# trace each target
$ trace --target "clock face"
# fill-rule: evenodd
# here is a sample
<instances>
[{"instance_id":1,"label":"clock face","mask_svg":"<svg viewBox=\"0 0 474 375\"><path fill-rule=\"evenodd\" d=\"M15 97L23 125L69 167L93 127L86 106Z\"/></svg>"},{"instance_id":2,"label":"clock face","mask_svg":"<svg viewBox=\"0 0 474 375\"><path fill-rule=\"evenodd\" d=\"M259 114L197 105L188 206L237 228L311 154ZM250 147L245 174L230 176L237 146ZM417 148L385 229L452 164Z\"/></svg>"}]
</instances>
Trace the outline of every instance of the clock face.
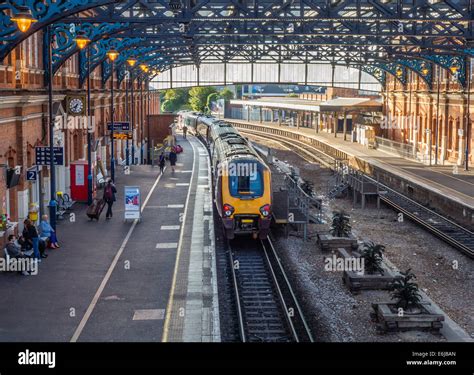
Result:
<instances>
[{"instance_id":1,"label":"clock face","mask_svg":"<svg viewBox=\"0 0 474 375\"><path fill-rule=\"evenodd\" d=\"M77 114L78 114L82 113L84 108L84 104L82 100L79 98L74 98L69 101L69 108L70 112Z\"/></svg>"}]
</instances>

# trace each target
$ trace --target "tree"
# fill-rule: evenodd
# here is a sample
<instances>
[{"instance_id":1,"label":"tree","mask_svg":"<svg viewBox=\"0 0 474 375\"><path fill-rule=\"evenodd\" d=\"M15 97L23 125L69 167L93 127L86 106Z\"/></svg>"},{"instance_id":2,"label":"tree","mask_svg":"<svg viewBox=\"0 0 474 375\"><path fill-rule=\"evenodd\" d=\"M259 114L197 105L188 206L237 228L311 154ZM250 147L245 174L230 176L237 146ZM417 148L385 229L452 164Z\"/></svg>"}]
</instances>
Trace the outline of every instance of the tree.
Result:
<instances>
[{"instance_id":1,"label":"tree","mask_svg":"<svg viewBox=\"0 0 474 375\"><path fill-rule=\"evenodd\" d=\"M219 98L219 94L217 93L212 93L208 96L206 104L206 108L207 112L210 112L211 110L212 102L216 102Z\"/></svg>"},{"instance_id":2,"label":"tree","mask_svg":"<svg viewBox=\"0 0 474 375\"><path fill-rule=\"evenodd\" d=\"M221 90L219 94L220 98L225 99L223 100L230 101L228 100L234 99L234 95L233 91L226 87L222 90Z\"/></svg>"},{"instance_id":3,"label":"tree","mask_svg":"<svg viewBox=\"0 0 474 375\"><path fill-rule=\"evenodd\" d=\"M370 241L364 243L363 249L361 255L364 260L364 267L368 274L374 274L379 273L383 275L384 271L381 265L382 264L383 254L385 250L385 246L379 244L375 244Z\"/></svg>"},{"instance_id":4,"label":"tree","mask_svg":"<svg viewBox=\"0 0 474 375\"><path fill-rule=\"evenodd\" d=\"M209 86L207 87L194 87L190 89L189 94L189 103L192 109L193 110L199 112L204 112L203 113L207 111L207 100L210 94L218 92L214 87Z\"/></svg>"},{"instance_id":5,"label":"tree","mask_svg":"<svg viewBox=\"0 0 474 375\"><path fill-rule=\"evenodd\" d=\"M165 113L166 112L173 112L173 102L170 100L164 100L161 105L161 112Z\"/></svg>"},{"instance_id":6,"label":"tree","mask_svg":"<svg viewBox=\"0 0 474 375\"><path fill-rule=\"evenodd\" d=\"M351 231L350 216L343 211L333 211L332 223L330 231L331 235L335 237L349 237Z\"/></svg>"},{"instance_id":7,"label":"tree","mask_svg":"<svg viewBox=\"0 0 474 375\"><path fill-rule=\"evenodd\" d=\"M164 112L175 112L181 110L186 104L188 100L188 91L185 89L167 89L163 97L164 100L161 109Z\"/></svg>"},{"instance_id":8,"label":"tree","mask_svg":"<svg viewBox=\"0 0 474 375\"><path fill-rule=\"evenodd\" d=\"M406 310L413 307L416 307L421 300L421 296L419 292L419 288L417 284L412 280L417 278L411 271L411 268L406 271L401 273L402 278L397 278L390 284L389 289L391 292L391 298L397 300L397 307L400 307Z\"/></svg>"}]
</instances>

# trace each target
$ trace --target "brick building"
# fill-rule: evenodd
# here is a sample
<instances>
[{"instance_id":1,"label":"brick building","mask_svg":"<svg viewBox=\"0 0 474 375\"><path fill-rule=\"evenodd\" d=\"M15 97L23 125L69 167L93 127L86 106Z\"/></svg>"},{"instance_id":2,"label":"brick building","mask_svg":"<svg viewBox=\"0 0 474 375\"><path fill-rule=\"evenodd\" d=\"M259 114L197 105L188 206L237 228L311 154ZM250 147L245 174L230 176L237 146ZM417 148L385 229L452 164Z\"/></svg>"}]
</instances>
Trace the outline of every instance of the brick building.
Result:
<instances>
[{"instance_id":1,"label":"brick building","mask_svg":"<svg viewBox=\"0 0 474 375\"><path fill-rule=\"evenodd\" d=\"M37 203L45 213L50 196L48 166L39 167L38 181L26 181L26 171L35 167L35 146L48 146L49 133L48 120L48 97L43 75L43 37L41 31L31 36L14 49L0 64L0 170L0 214L7 213L11 221L20 223L19 227L28 214L30 203ZM145 120L148 113L158 113L159 105L158 93L147 89L144 82L141 88L135 79L134 84L134 104L131 103L131 95L126 93L126 86L130 83L125 79L118 88L115 80L114 104L115 112L114 121L125 121L127 112L131 115L131 106L134 105L134 136L136 156L140 154L140 147L142 140L146 151L147 125ZM103 169L107 169L110 164L110 137L105 125L110 119L110 78L104 87L100 65L91 75L91 108L95 121L95 130L92 134L94 149L92 156L96 169L101 161ZM70 194L70 162L87 158L87 129L75 129L64 127L55 130L55 144L64 147L64 165L56 167L57 191ZM70 94L85 94L87 85L79 86L79 60L77 52L63 64L54 77L54 116L64 116L66 106L65 99ZM20 173L18 185L7 188L6 172L13 169ZM115 159L119 161L125 158L125 141L115 140Z\"/></svg>"},{"instance_id":2,"label":"brick building","mask_svg":"<svg viewBox=\"0 0 474 375\"><path fill-rule=\"evenodd\" d=\"M429 156L431 147L432 162L442 164L449 163L461 165L465 163L465 156L466 142L469 142L469 162L471 166L474 162L474 157L472 151L474 144L474 136L470 122L468 125L468 96L467 92L449 71L442 69L433 69L433 83L431 89L420 77L413 73L408 75L408 83L404 86L390 75L387 81L386 89L383 93L385 108L384 112L387 116L387 122L379 130L379 134L394 141L417 148L412 151L417 154L419 159L426 160ZM471 74L470 81L474 77L473 63L467 71ZM471 87L470 104L470 114L473 109L472 85Z\"/></svg>"}]
</instances>

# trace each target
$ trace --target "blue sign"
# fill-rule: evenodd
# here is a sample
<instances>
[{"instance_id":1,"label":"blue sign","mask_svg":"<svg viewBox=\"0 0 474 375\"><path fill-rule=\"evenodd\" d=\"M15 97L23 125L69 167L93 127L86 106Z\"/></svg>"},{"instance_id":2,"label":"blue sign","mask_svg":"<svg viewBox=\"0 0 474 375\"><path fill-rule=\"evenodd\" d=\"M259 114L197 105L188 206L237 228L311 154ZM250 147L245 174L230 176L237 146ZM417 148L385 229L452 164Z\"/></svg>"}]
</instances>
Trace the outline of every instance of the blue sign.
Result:
<instances>
[{"instance_id":1,"label":"blue sign","mask_svg":"<svg viewBox=\"0 0 474 375\"><path fill-rule=\"evenodd\" d=\"M26 177L27 181L36 181L37 179L37 172L36 167L35 169L31 169L26 171Z\"/></svg>"},{"instance_id":2,"label":"blue sign","mask_svg":"<svg viewBox=\"0 0 474 375\"><path fill-rule=\"evenodd\" d=\"M50 165L50 148L49 146L47 147L35 147L36 155L36 165ZM62 147L53 147L54 163L54 165L63 165L64 163L64 148Z\"/></svg>"},{"instance_id":3,"label":"blue sign","mask_svg":"<svg viewBox=\"0 0 474 375\"><path fill-rule=\"evenodd\" d=\"M130 122L115 122L114 120L114 132L117 131L130 131ZM112 129L112 124L113 123L109 122L107 124L107 128L110 132Z\"/></svg>"}]
</instances>

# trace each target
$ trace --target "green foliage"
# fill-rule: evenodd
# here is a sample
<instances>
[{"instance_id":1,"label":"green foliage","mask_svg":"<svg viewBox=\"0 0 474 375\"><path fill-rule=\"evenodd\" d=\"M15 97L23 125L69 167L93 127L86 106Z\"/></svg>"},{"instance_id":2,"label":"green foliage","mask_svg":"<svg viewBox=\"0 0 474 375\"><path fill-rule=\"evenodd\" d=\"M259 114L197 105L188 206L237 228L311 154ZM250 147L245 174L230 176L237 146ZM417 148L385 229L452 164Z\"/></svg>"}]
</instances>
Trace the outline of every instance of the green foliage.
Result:
<instances>
[{"instance_id":1,"label":"green foliage","mask_svg":"<svg viewBox=\"0 0 474 375\"><path fill-rule=\"evenodd\" d=\"M207 110L208 111L212 110L211 109L211 103L217 101L219 98L219 94L217 93L212 93L208 96L206 104Z\"/></svg>"},{"instance_id":2,"label":"green foliage","mask_svg":"<svg viewBox=\"0 0 474 375\"><path fill-rule=\"evenodd\" d=\"M166 100L162 102L161 107L161 112L165 113L166 112L173 112L173 102L170 100Z\"/></svg>"},{"instance_id":3,"label":"green foliage","mask_svg":"<svg viewBox=\"0 0 474 375\"><path fill-rule=\"evenodd\" d=\"M298 98L299 96L298 94L294 93L290 93L286 96L292 98Z\"/></svg>"},{"instance_id":4,"label":"green foliage","mask_svg":"<svg viewBox=\"0 0 474 375\"><path fill-rule=\"evenodd\" d=\"M343 211L333 211L332 223L330 233L335 237L349 237L351 231L350 216Z\"/></svg>"},{"instance_id":5,"label":"green foliage","mask_svg":"<svg viewBox=\"0 0 474 375\"><path fill-rule=\"evenodd\" d=\"M189 92L189 103L193 111L202 112L204 113L208 111L207 104L208 96L218 91L213 87L192 87Z\"/></svg>"},{"instance_id":6,"label":"green foliage","mask_svg":"<svg viewBox=\"0 0 474 375\"><path fill-rule=\"evenodd\" d=\"M391 292L391 298L397 300L397 307L401 307L405 310L411 307L415 307L421 300L421 296L419 292L419 288L417 284L413 281L417 277L411 272L411 268L406 271L401 273L402 277L396 279L390 284L389 289Z\"/></svg>"},{"instance_id":7,"label":"green foliage","mask_svg":"<svg viewBox=\"0 0 474 375\"><path fill-rule=\"evenodd\" d=\"M188 100L188 91L185 89L167 89L163 96L163 103L161 107L162 112L175 112L181 110L186 104Z\"/></svg>"},{"instance_id":8,"label":"green foliage","mask_svg":"<svg viewBox=\"0 0 474 375\"><path fill-rule=\"evenodd\" d=\"M223 100L230 101L228 100L234 99L234 95L233 91L226 87L222 90L221 90L219 94L220 98L225 99Z\"/></svg>"},{"instance_id":9,"label":"green foliage","mask_svg":"<svg viewBox=\"0 0 474 375\"><path fill-rule=\"evenodd\" d=\"M372 242L364 242L363 249L361 255L364 260L364 268L368 274L374 274L379 273L383 275L384 271L381 265L383 257L383 253L386 247L380 244L375 244Z\"/></svg>"}]
</instances>

